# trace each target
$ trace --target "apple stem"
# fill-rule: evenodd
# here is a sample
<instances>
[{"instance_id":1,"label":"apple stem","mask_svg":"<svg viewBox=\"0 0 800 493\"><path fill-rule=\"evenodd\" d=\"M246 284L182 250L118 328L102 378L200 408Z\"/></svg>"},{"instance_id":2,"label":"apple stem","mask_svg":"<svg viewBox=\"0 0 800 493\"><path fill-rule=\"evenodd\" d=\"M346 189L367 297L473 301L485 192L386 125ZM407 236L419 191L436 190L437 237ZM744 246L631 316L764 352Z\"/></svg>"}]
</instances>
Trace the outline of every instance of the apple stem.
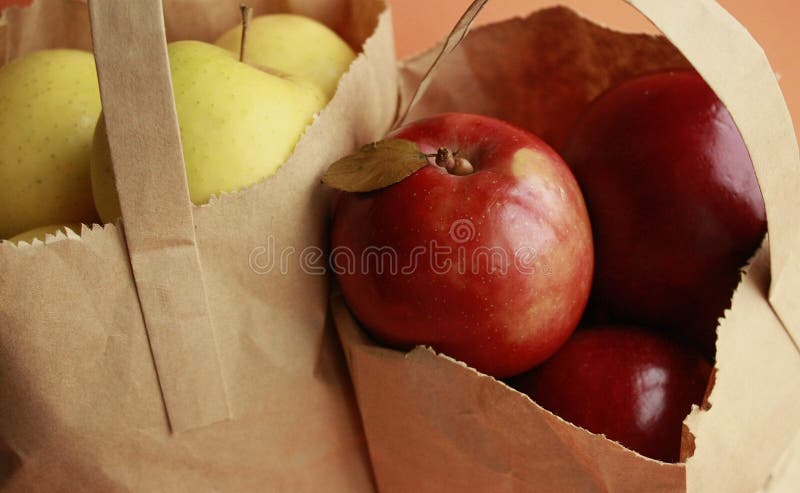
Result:
<instances>
[{"instance_id":1,"label":"apple stem","mask_svg":"<svg viewBox=\"0 0 800 493\"><path fill-rule=\"evenodd\" d=\"M244 62L245 61L246 43L246 39L250 21L253 13L253 9L245 4L241 4L240 8L242 20L242 27L240 44L239 61Z\"/></svg>"},{"instance_id":2,"label":"apple stem","mask_svg":"<svg viewBox=\"0 0 800 493\"><path fill-rule=\"evenodd\" d=\"M435 157L435 164L445 169L450 174L460 176L464 176L474 172L474 168L470 162L465 158L458 156L458 150L452 151L446 147L440 147L435 154L428 154L427 157Z\"/></svg>"}]
</instances>

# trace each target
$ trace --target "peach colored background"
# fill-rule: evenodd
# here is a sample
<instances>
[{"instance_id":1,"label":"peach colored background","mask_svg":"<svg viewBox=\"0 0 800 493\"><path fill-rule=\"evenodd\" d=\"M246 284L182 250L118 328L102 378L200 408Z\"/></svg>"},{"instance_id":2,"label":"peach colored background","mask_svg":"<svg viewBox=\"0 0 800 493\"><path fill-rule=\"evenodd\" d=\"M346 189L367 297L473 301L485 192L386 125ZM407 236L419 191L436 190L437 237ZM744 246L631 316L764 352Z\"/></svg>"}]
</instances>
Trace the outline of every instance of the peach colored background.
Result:
<instances>
[{"instance_id":1,"label":"peach colored background","mask_svg":"<svg viewBox=\"0 0 800 493\"><path fill-rule=\"evenodd\" d=\"M800 20L800 3L796 0L716 0L747 28L765 50L775 71L781 76L780 82L795 123L796 132L800 137L800 57L796 48L800 45L800 30L797 25ZM472 0L389 0L393 10L398 55L404 58L423 50L445 35ZM521 16L543 7L555 5L565 5L600 23L622 31L647 32L657 32L653 25L631 7L620 0L490 0L476 20L477 25L488 23L515 16Z\"/></svg>"},{"instance_id":2,"label":"peach colored background","mask_svg":"<svg viewBox=\"0 0 800 493\"><path fill-rule=\"evenodd\" d=\"M800 30L796 25L800 19L800 3L796 0L717 0L744 24L764 48L775 70L781 77L781 85L795 121L796 131L800 130L800 59L795 48L800 45ZM407 57L430 46L448 32L471 0L388 0L393 9L398 53L399 57ZM489 2L477 19L477 24L487 23L518 15L523 15L542 7L560 4L569 6L593 19L616 29L641 32L656 32L651 24L621 0L564 0L560 1L534 0L494 0ZM27 3L27 0L0 0L0 8L10 5Z\"/></svg>"}]
</instances>

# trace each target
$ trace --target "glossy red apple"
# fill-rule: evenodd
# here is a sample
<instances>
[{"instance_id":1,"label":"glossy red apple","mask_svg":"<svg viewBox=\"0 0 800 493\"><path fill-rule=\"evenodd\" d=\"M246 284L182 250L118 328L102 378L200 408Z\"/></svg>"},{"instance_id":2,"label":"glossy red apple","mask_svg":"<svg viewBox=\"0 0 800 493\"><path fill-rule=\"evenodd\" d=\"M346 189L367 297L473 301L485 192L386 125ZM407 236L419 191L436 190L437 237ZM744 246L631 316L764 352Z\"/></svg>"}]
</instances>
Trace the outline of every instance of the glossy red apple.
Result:
<instances>
[{"instance_id":1,"label":"glossy red apple","mask_svg":"<svg viewBox=\"0 0 800 493\"><path fill-rule=\"evenodd\" d=\"M678 462L681 442L682 424L693 404L700 404L704 396L711 367L696 349L679 345L656 331L633 327L610 326L578 330L556 354L542 365L512 383L541 406L568 421L592 432L602 434L647 457L668 462Z\"/></svg>"},{"instance_id":2,"label":"glossy red apple","mask_svg":"<svg viewBox=\"0 0 800 493\"><path fill-rule=\"evenodd\" d=\"M524 372L550 356L573 332L585 306L590 288L593 265L591 230L583 199L573 176L559 156L536 136L506 123L487 117L463 114L446 114L411 123L393 136L413 141L427 154L445 147L470 163L474 171L460 177L441 166L430 163L394 185L368 193L346 193L340 198L333 221L331 262L348 305L369 333L381 342L400 349L426 344L490 375L504 377Z\"/></svg>"},{"instance_id":3,"label":"glossy red apple","mask_svg":"<svg viewBox=\"0 0 800 493\"><path fill-rule=\"evenodd\" d=\"M563 153L583 191L592 222L595 244L596 266L592 303L601 312L606 312L612 319L677 331L700 345L710 358L714 354L717 320L728 306L742 267L760 243L766 228L764 203L746 147L727 110L698 74L686 71L648 75L624 83L599 97L583 115Z\"/></svg>"}]
</instances>

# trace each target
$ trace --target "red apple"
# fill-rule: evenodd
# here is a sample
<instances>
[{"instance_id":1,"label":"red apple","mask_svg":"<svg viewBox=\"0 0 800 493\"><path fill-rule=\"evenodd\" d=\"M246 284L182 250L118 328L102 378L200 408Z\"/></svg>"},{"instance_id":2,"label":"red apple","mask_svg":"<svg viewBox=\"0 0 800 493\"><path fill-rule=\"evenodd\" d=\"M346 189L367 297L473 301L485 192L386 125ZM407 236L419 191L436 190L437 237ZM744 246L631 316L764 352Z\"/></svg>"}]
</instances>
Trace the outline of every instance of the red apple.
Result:
<instances>
[{"instance_id":1,"label":"red apple","mask_svg":"<svg viewBox=\"0 0 800 493\"><path fill-rule=\"evenodd\" d=\"M655 331L632 327L609 326L578 330L553 357L531 372L518 378L513 384L541 406L568 421L594 433L602 434L647 457L668 462L676 462L679 458L683 421L694 404L700 404L704 396L710 372L710 365L695 349L678 344Z\"/></svg>"},{"instance_id":2,"label":"red apple","mask_svg":"<svg viewBox=\"0 0 800 493\"><path fill-rule=\"evenodd\" d=\"M653 74L628 81L602 95L590 106L577 125L563 153L582 188L591 217L595 244L596 266L592 303L613 319L676 331L700 345L710 358L714 354L717 320L729 304L740 270L759 245L766 230L764 204L749 155L740 134L725 107L699 75L688 71Z\"/></svg>"},{"instance_id":3,"label":"red apple","mask_svg":"<svg viewBox=\"0 0 800 493\"><path fill-rule=\"evenodd\" d=\"M464 114L446 114L414 122L395 133L394 137L416 142L424 154L447 148L469 162L474 170L461 177L431 163L394 185L368 193L346 193L340 198L333 221L331 262L349 306L368 332L384 344L403 349L426 344L492 376L504 377L524 372L550 356L573 332L587 302L593 266L591 231L583 199L575 179L560 157L536 136L506 123L487 117Z\"/></svg>"}]
</instances>

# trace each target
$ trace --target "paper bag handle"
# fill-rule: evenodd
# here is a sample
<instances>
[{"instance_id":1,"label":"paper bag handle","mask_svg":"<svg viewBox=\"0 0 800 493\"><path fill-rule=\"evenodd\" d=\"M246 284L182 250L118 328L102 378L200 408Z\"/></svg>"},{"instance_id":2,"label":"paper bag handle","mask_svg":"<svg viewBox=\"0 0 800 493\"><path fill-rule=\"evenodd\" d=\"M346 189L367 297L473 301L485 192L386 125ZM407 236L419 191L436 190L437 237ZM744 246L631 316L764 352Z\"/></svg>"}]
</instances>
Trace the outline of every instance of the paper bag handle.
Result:
<instances>
[{"instance_id":1,"label":"paper bag handle","mask_svg":"<svg viewBox=\"0 0 800 493\"><path fill-rule=\"evenodd\" d=\"M104 115L130 261L162 395L172 432L200 427L229 418L227 399L198 251L169 68L162 4L161 0L89 0L89 6L93 43Z\"/></svg>"},{"instance_id":2,"label":"paper bag handle","mask_svg":"<svg viewBox=\"0 0 800 493\"><path fill-rule=\"evenodd\" d=\"M725 104L742 135L750 154L765 202L769 229L770 260L772 277L769 299L773 309L796 344L800 345L800 242L800 197L800 153L789 110L765 53L743 26L714 0L625 0L653 22L694 66ZM688 13L696 13L692 18L687 18ZM710 50L709 45L720 48Z\"/></svg>"}]
</instances>

